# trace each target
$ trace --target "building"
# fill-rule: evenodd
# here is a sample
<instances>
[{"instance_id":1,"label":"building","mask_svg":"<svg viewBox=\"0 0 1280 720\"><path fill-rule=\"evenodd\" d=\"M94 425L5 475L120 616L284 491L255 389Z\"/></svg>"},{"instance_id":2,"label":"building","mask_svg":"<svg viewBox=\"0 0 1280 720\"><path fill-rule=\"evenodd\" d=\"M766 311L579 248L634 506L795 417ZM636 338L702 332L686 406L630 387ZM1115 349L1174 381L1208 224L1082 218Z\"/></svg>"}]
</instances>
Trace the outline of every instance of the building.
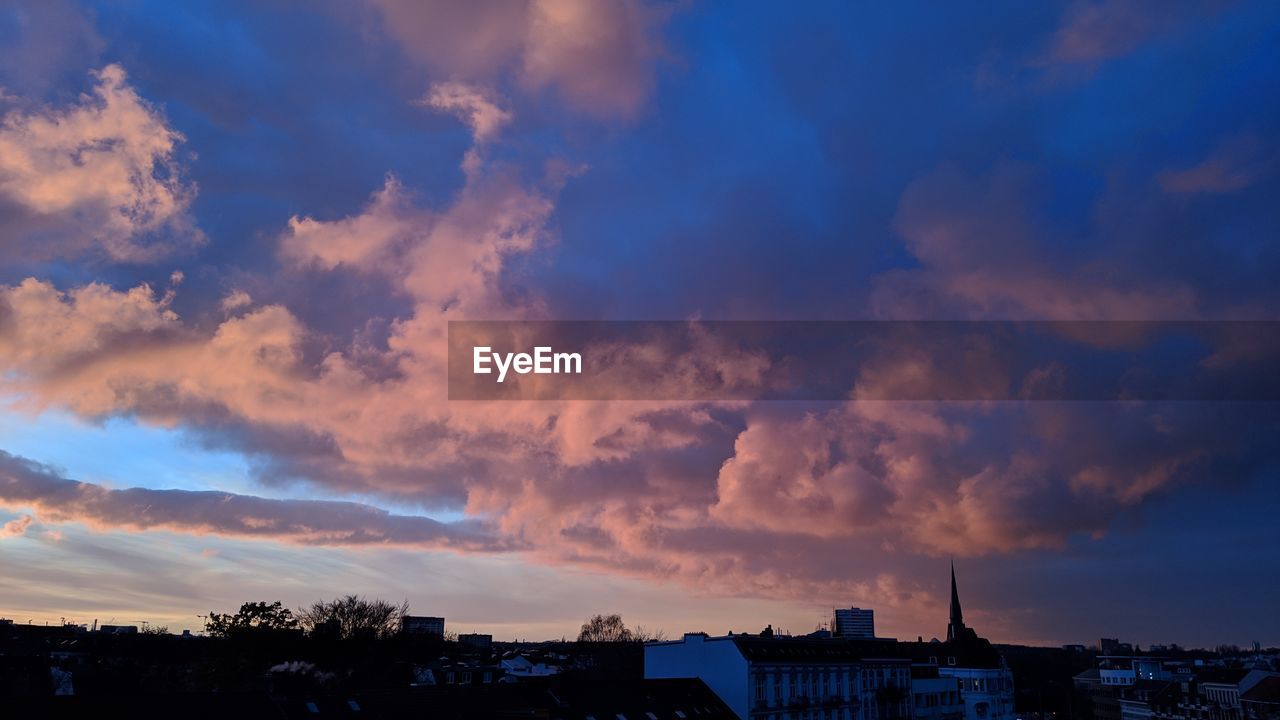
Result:
<instances>
[{"instance_id":1,"label":"building","mask_svg":"<svg viewBox=\"0 0 1280 720\"><path fill-rule=\"evenodd\" d=\"M1093 720L1243 720L1247 717L1245 700L1248 693L1277 674L1257 669L1206 667L1200 660L1131 654L1099 656L1096 667L1076 675L1073 682L1082 699L1083 714Z\"/></svg>"},{"instance_id":2,"label":"building","mask_svg":"<svg viewBox=\"0 0 1280 720\"><path fill-rule=\"evenodd\" d=\"M487 652L491 650L493 638L491 634L466 633L457 635L459 644L483 652Z\"/></svg>"},{"instance_id":3,"label":"building","mask_svg":"<svg viewBox=\"0 0 1280 720\"><path fill-rule=\"evenodd\" d=\"M679 641L648 643L645 647L644 670L646 678L699 678L742 718L777 720L815 719L840 720L1014 720L1014 685L1011 671L991 643L964 625L953 566L951 572L951 608L947 641L911 642L870 638L778 637L769 628L759 635L732 635L714 638L702 633L688 633Z\"/></svg>"},{"instance_id":4,"label":"building","mask_svg":"<svg viewBox=\"0 0 1280 720\"><path fill-rule=\"evenodd\" d=\"M500 666L507 676L513 678L523 678L546 677L560 674L560 666L550 665L544 662L534 662L522 655L501 659Z\"/></svg>"},{"instance_id":5,"label":"building","mask_svg":"<svg viewBox=\"0 0 1280 720\"><path fill-rule=\"evenodd\" d=\"M402 619L401 629L403 633L414 635L426 635L444 637L444 625L445 621L443 617L405 615Z\"/></svg>"},{"instance_id":6,"label":"building","mask_svg":"<svg viewBox=\"0 0 1280 720\"><path fill-rule=\"evenodd\" d=\"M1116 700L1116 704L1121 720L1151 720L1153 716L1150 700L1168 686L1169 682L1161 680L1137 680L1133 685L1120 690Z\"/></svg>"},{"instance_id":7,"label":"building","mask_svg":"<svg viewBox=\"0 0 1280 720\"><path fill-rule=\"evenodd\" d=\"M1014 720L1014 689L1012 673L990 643L964 624L953 563L951 569L951 598L946 643L918 643L917 657L927 651L927 664L936 665L940 676L959 681L966 720Z\"/></svg>"},{"instance_id":8,"label":"building","mask_svg":"<svg viewBox=\"0 0 1280 720\"><path fill-rule=\"evenodd\" d=\"M874 611L870 609L854 608L834 608L831 631L834 636L846 638L871 639L875 637L874 626Z\"/></svg>"},{"instance_id":9,"label":"building","mask_svg":"<svg viewBox=\"0 0 1280 720\"><path fill-rule=\"evenodd\" d=\"M1241 694L1241 707L1244 720L1280 720L1280 677L1272 676L1263 679Z\"/></svg>"},{"instance_id":10,"label":"building","mask_svg":"<svg viewBox=\"0 0 1280 720\"><path fill-rule=\"evenodd\" d=\"M911 717L911 663L907 658L894 657L893 643L884 643L884 657L868 653L865 645L834 639L733 635L713 638L703 633L689 633L677 641L647 643L645 647L645 679L699 678L741 718L767 718L771 720L798 720L802 718L823 718L829 720L906 720Z\"/></svg>"},{"instance_id":11,"label":"building","mask_svg":"<svg viewBox=\"0 0 1280 720\"><path fill-rule=\"evenodd\" d=\"M1136 720L1150 718L1150 700L1154 692L1161 691L1170 682L1179 677L1186 677L1187 669L1178 662L1162 656L1137 656L1131 655L1102 655L1097 658L1097 666L1074 676L1073 683L1088 715L1095 720ZM1108 646L1116 647L1125 645L1113 640Z\"/></svg>"},{"instance_id":12,"label":"building","mask_svg":"<svg viewBox=\"0 0 1280 720\"><path fill-rule=\"evenodd\" d=\"M965 711L960 680L941 676L935 666L917 665L913 667L911 684L913 715L915 720L963 720Z\"/></svg>"},{"instance_id":13,"label":"building","mask_svg":"<svg viewBox=\"0 0 1280 720\"><path fill-rule=\"evenodd\" d=\"M954 562L951 566L951 593L949 619L946 636L948 642L966 641L977 639L976 632L964 625L962 610L958 595L958 591L955 573Z\"/></svg>"},{"instance_id":14,"label":"building","mask_svg":"<svg viewBox=\"0 0 1280 720\"><path fill-rule=\"evenodd\" d=\"M1242 720L1244 713L1242 698L1265 681L1279 677L1276 673L1238 668L1234 669L1206 669L1171 683L1151 700L1152 712L1154 720Z\"/></svg>"}]
</instances>

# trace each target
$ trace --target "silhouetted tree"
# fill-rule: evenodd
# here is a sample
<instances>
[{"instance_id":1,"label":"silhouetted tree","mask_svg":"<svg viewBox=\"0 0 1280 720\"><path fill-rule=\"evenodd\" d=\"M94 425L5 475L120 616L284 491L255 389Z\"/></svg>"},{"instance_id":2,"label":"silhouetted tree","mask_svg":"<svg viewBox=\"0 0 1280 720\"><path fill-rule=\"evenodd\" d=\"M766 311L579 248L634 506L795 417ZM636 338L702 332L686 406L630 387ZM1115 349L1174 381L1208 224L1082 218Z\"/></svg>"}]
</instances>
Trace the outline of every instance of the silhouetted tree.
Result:
<instances>
[{"instance_id":1,"label":"silhouetted tree","mask_svg":"<svg viewBox=\"0 0 1280 720\"><path fill-rule=\"evenodd\" d=\"M581 627L577 642L630 642L633 638L633 634L625 625L620 615L615 613L608 615L598 614L588 619Z\"/></svg>"},{"instance_id":2,"label":"silhouetted tree","mask_svg":"<svg viewBox=\"0 0 1280 720\"><path fill-rule=\"evenodd\" d=\"M615 613L608 615L598 614L588 619L581 627L577 642L641 642L660 641L665 639L665 633L661 630L651 631L642 626L637 626L633 629L627 628L620 615Z\"/></svg>"},{"instance_id":3,"label":"silhouetted tree","mask_svg":"<svg viewBox=\"0 0 1280 720\"><path fill-rule=\"evenodd\" d=\"M399 632L404 616L408 614L408 601L396 605L379 599L369 600L357 595L348 595L329 601L319 601L299 613L300 625L311 635L324 635L345 639L360 637L383 638L392 636Z\"/></svg>"},{"instance_id":4,"label":"silhouetted tree","mask_svg":"<svg viewBox=\"0 0 1280 720\"><path fill-rule=\"evenodd\" d=\"M235 614L223 614L210 612L206 621L205 628L207 634L214 637L226 637L248 631L290 630L298 627L298 622L291 611L283 606L279 600L272 603L262 602L248 602L243 604Z\"/></svg>"}]
</instances>

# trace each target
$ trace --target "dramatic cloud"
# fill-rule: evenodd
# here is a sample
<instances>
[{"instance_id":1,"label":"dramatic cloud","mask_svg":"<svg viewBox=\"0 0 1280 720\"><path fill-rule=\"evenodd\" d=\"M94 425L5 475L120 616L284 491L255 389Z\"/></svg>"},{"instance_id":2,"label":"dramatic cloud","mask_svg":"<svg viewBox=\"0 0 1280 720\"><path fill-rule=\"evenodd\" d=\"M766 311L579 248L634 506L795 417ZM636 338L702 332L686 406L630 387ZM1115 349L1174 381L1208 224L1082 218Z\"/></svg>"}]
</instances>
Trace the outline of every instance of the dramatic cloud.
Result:
<instances>
[{"instance_id":1,"label":"dramatic cloud","mask_svg":"<svg viewBox=\"0 0 1280 720\"><path fill-rule=\"evenodd\" d=\"M94 74L96 82L92 95L83 95L78 103L67 108L9 112L0 123L0 194L32 215L26 220L31 226L18 235L9 251L72 254L96 247L115 260L135 261L147 259L171 249L171 239L155 237L167 230L182 245L199 239L185 215L195 189L182 181L174 153L183 136L168 126L163 116L127 84L124 69L112 64Z\"/></svg>"},{"instance_id":2,"label":"dramatic cloud","mask_svg":"<svg viewBox=\"0 0 1280 720\"><path fill-rule=\"evenodd\" d=\"M939 23L833 7L690 15L679 29L682 70L657 83L668 6L630 1L371 2L372 25L315 16L290 24L255 6L205 8L196 14L117 8L104 49L138 63L137 83L166 106L189 140L112 65L99 72L90 95L8 86L0 132L0 231L11 266L0 282L0 404L18 422L39 425L46 410L150 434L171 429L200 454L235 457L239 477L202 477L181 491L108 457L97 472L56 472L9 455L0 462L0 490L10 548L22 551L21 586L3 588L30 608L89 603L69 591L81 575L111 602L139 608L164 592L171 610L218 592L275 587L272 568L294 568L292 593L413 582L398 561L441 549L468 582L517 592L524 608L557 604L543 589L580 568L641 579L657 599L705 594L786 600L768 607L872 603L912 637L945 616L945 556L976 569L1000 639L1061 638L1056 614L1074 612L1087 637L1086 607L1046 595L1087 584L1135 589L1110 552L1149 572L1153 546L1170 548L1168 564L1248 557L1226 541L1256 544L1273 469L1261 451L1277 428L1273 409L1200 403L882 402L892 396L1033 397L1073 380L1054 362L1016 374L982 341L920 351L887 343L841 377L850 394L835 402L449 402L446 351L450 320L729 318L1107 319L1274 316L1274 100L1268 13L1251 7L1215 15L1184 49L1162 41L1200 11L1121 1L975 15L943 9ZM616 372L592 379L630 391L628 368L662 372L672 390L762 382L770 360L704 339L677 352L657 341L618 344ZM1021 83L1037 69L975 92L972 69L1036 55L1080 83ZM1204 370L1260 369L1250 338L1235 338ZM174 266L136 263L197 238L195 212L213 241ZM71 443L32 443L14 453L57 464L79 450ZM1205 526L1221 545L1180 540L1184 518L1217 509ZM183 176L185 147L199 152L200 204ZM165 556L165 577L137 570ZM1043 598L1044 615L1028 620L1029 599ZM1064 344L1127 340L1064 335ZM350 546L371 564L336 561ZM1263 499L1243 508L1241 486Z\"/></svg>"},{"instance_id":3,"label":"dramatic cloud","mask_svg":"<svg viewBox=\"0 0 1280 720\"><path fill-rule=\"evenodd\" d=\"M386 30L401 43L407 54L445 76L471 81L488 81L510 72L526 90L552 89L574 109L604 117L629 117L635 115L653 90L655 63L661 54L657 33L669 10L634 0L600 3L583 0L522 0L500 3L408 2L401 0L371 0L384 13Z\"/></svg>"}]
</instances>

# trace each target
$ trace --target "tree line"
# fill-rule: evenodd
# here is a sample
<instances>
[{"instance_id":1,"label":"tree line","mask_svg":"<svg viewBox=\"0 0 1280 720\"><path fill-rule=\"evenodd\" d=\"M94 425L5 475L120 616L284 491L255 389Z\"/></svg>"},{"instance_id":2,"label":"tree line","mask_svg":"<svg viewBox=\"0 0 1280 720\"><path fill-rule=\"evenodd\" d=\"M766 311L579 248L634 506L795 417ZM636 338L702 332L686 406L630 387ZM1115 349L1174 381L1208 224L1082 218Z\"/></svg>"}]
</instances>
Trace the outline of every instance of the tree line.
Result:
<instances>
[{"instance_id":1,"label":"tree line","mask_svg":"<svg viewBox=\"0 0 1280 720\"><path fill-rule=\"evenodd\" d=\"M337 639L385 639L398 634L409 611L407 600L398 604L378 599L369 599L356 595L348 595L332 600L316 602L295 612L283 606L282 602L246 602L234 613L208 612L204 631L211 637L232 637L249 633L280 632L302 632L309 636ZM652 631L642 626L627 627L620 614L595 614L582 624L577 641L587 643L615 643L661 641L666 638L662 630Z\"/></svg>"},{"instance_id":2,"label":"tree line","mask_svg":"<svg viewBox=\"0 0 1280 720\"><path fill-rule=\"evenodd\" d=\"M282 602L245 602L236 613L219 613L211 611L206 618L205 633L212 637L230 637L252 632L274 632L301 631L310 636L343 639L363 638L382 639L397 634L409 609L407 601L397 604L379 599L369 599L355 595L348 595L332 600L315 602L311 606L295 612L283 606Z\"/></svg>"}]
</instances>

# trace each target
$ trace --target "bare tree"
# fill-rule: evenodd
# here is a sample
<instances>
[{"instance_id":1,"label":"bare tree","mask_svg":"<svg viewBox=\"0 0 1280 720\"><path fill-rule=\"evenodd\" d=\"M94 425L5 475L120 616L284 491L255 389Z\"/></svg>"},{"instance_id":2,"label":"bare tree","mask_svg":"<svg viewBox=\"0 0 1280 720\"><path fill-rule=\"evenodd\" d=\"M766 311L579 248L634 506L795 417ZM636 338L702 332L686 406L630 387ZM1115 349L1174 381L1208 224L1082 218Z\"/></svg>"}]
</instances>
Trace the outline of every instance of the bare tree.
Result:
<instances>
[{"instance_id":1,"label":"bare tree","mask_svg":"<svg viewBox=\"0 0 1280 720\"><path fill-rule=\"evenodd\" d=\"M399 632L404 616L408 614L408 601L398 605L378 599L369 600L357 595L348 595L329 601L318 601L310 607L299 612L299 623L309 634L328 635L345 639L360 637L383 638L389 637Z\"/></svg>"},{"instance_id":2,"label":"bare tree","mask_svg":"<svg viewBox=\"0 0 1280 720\"><path fill-rule=\"evenodd\" d=\"M635 639L634 635L631 630L626 627L620 615L615 613L608 615L598 614L588 619L581 627L577 642L629 642Z\"/></svg>"},{"instance_id":3,"label":"bare tree","mask_svg":"<svg viewBox=\"0 0 1280 720\"><path fill-rule=\"evenodd\" d=\"M667 639L664 631L660 629L652 630L638 624L632 632L632 639L638 642L660 642Z\"/></svg>"}]
</instances>

